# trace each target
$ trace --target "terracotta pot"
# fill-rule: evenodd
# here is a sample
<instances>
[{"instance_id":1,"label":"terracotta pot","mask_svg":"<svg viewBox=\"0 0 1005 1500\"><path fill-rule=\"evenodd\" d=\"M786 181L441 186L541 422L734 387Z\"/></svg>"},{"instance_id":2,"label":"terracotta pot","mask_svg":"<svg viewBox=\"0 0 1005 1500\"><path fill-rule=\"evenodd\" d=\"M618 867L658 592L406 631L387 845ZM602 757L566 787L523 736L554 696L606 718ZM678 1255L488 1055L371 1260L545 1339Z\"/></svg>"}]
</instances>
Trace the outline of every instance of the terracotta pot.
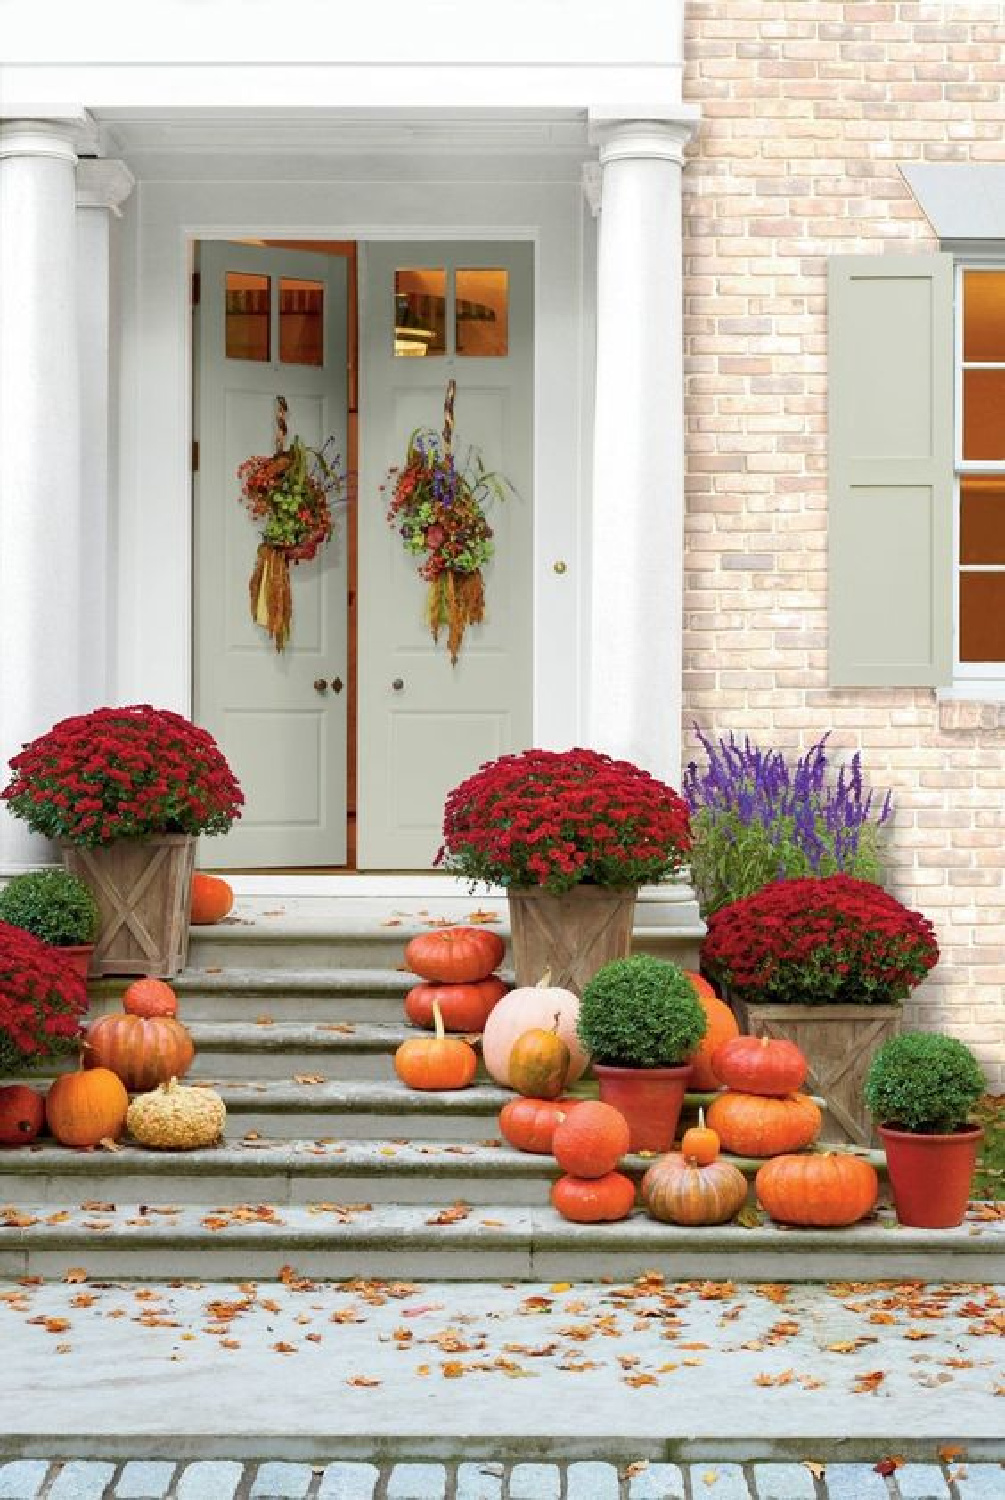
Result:
<instances>
[{"instance_id":1,"label":"terracotta pot","mask_svg":"<svg viewBox=\"0 0 1005 1500\"><path fill-rule=\"evenodd\" d=\"M510 889L508 896L511 925L511 942L517 987L535 985L546 970L551 970L551 983L581 996L583 988L604 963L630 955L637 888L600 887L584 884L558 896L537 888Z\"/></svg>"},{"instance_id":2,"label":"terracotta pot","mask_svg":"<svg viewBox=\"0 0 1005 1500\"><path fill-rule=\"evenodd\" d=\"M946 1228L958 1226L963 1221L976 1165L977 1149L984 1132L980 1127L967 1127L947 1135L911 1133L880 1125L879 1132L886 1152L889 1179L899 1222L906 1226L924 1228Z\"/></svg>"},{"instance_id":3,"label":"terracotta pot","mask_svg":"<svg viewBox=\"0 0 1005 1500\"><path fill-rule=\"evenodd\" d=\"M68 966L86 980L88 976L94 948L93 944L85 945L60 945L60 952L64 956Z\"/></svg>"},{"instance_id":4,"label":"terracotta pot","mask_svg":"<svg viewBox=\"0 0 1005 1500\"><path fill-rule=\"evenodd\" d=\"M628 1068L594 1063L593 1068L598 1080L601 1100L620 1110L629 1125L631 1152L650 1151L664 1153L671 1149L692 1068L690 1063L676 1068Z\"/></svg>"}]
</instances>

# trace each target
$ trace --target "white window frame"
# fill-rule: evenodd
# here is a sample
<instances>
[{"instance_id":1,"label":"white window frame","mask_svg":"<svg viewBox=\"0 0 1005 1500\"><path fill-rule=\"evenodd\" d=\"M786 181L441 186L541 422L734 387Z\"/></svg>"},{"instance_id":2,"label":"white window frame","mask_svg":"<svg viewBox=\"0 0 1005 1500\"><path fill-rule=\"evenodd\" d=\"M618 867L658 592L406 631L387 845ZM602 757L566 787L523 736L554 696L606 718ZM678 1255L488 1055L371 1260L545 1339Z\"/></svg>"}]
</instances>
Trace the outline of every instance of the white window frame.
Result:
<instances>
[{"instance_id":1,"label":"white window frame","mask_svg":"<svg viewBox=\"0 0 1005 1500\"><path fill-rule=\"evenodd\" d=\"M953 505L953 687L955 696L1005 699L1005 663L965 662L960 661L960 580L963 567L960 561L961 541L961 479L968 474L1000 474L1005 483L1005 459L994 461L965 461L962 456L963 440L963 299L964 272L981 270L1005 272L1005 245L997 257L984 251L978 256L961 256L956 259L954 272L954 466ZM980 571L1005 572L1005 564L981 566ZM981 368L1005 369L1004 361L988 364L982 361Z\"/></svg>"}]
</instances>

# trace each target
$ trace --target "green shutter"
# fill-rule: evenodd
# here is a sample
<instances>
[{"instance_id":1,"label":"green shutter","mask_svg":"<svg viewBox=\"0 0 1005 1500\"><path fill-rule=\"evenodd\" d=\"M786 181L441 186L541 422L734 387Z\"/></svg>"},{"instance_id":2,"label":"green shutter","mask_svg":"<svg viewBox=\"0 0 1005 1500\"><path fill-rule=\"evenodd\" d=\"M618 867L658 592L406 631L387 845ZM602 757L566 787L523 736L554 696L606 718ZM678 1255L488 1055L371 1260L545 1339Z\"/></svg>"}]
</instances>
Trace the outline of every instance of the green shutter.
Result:
<instances>
[{"instance_id":1,"label":"green shutter","mask_svg":"<svg viewBox=\"0 0 1005 1500\"><path fill-rule=\"evenodd\" d=\"M952 673L953 352L953 263L950 255L837 256L831 259L829 279L829 678L831 686L935 686L949 682Z\"/></svg>"}]
</instances>

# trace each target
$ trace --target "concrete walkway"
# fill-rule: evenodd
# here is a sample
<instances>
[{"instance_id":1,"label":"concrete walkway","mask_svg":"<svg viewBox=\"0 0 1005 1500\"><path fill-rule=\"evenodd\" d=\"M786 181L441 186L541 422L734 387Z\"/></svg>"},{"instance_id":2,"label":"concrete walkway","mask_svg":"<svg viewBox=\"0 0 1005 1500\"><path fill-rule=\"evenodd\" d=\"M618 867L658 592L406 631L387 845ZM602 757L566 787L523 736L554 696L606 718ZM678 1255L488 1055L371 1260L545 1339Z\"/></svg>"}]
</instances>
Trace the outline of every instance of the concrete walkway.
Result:
<instances>
[{"instance_id":1,"label":"concrete walkway","mask_svg":"<svg viewBox=\"0 0 1005 1500\"><path fill-rule=\"evenodd\" d=\"M565 1466L542 1462L511 1465L487 1457L448 1467L438 1463L402 1463L382 1466L337 1461L326 1465L274 1462L259 1465L223 1460L177 1463L172 1460L135 1460L124 1463L81 1461L55 1466L42 1459L0 1465L0 1500L224 1500L687 1500L886 1500L999 1500L1005 1492L1005 1471L997 1464L904 1464L884 1474L890 1463L817 1465L800 1463L748 1465L704 1463L689 1466L639 1463L616 1466L603 1461L581 1461Z\"/></svg>"},{"instance_id":2,"label":"concrete walkway","mask_svg":"<svg viewBox=\"0 0 1005 1500\"><path fill-rule=\"evenodd\" d=\"M300 1462L496 1459L509 1461L738 1462L875 1460L889 1453L932 1466L945 1444L960 1447L972 1463L1005 1460L1005 1296L1001 1287L918 1284L766 1285L671 1283L651 1275L627 1284L313 1283L288 1272L283 1283L115 1285L90 1279L83 1263L64 1282L0 1287L0 1346L6 1361L0 1387L0 1455L9 1458L270 1459ZM693 1493L714 1500L734 1491L702 1483ZM866 1500L872 1489L844 1491L843 1500Z\"/></svg>"}]
</instances>

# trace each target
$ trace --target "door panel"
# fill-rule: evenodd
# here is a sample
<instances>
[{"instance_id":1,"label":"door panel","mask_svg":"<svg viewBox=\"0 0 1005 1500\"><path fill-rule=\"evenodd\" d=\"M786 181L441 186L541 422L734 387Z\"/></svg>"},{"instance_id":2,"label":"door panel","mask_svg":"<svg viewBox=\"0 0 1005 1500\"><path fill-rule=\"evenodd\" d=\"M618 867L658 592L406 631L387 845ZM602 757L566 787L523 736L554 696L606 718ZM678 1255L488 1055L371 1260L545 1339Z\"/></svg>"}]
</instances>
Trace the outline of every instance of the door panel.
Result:
<instances>
[{"instance_id":1,"label":"door panel","mask_svg":"<svg viewBox=\"0 0 1005 1500\"><path fill-rule=\"evenodd\" d=\"M439 846L445 793L484 761L532 743L533 247L527 243L367 244L362 259L359 619L359 864L361 868L429 868ZM473 445L489 467L506 475L516 492L487 508L496 552L484 571L486 611L484 623L468 627L456 666L450 662L444 629L435 645L423 618L427 586L386 519L388 495L382 490L390 465L402 463L409 436L416 427L442 428L445 387L451 376L457 381L454 452L459 461ZM396 270L445 270L446 307L436 309L434 296L415 294L415 321L445 329L445 355L395 356ZM502 310L466 297L457 306L454 289L457 269L495 268L508 272L508 307ZM461 342L472 349L505 346L507 354L456 354L457 318L468 325ZM505 312L505 337L495 336Z\"/></svg>"},{"instance_id":2,"label":"door panel","mask_svg":"<svg viewBox=\"0 0 1005 1500\"><path fill-rule=\"evenodd\" d=\"M332 692L332 679L347 679L346 628L347 564L345 507L336 507L334 537L315 559L292 566L293 630L285 652L277 653L269 636L251 618L248 586L261 529L240 501L236 467L249 456L274 451L276 395L287 397L289 437L299 434L308 446L319 447L331 433L346 464L346 267L344 258L220 243L202 245L198 428L201 461L195 488L195 718L215 735L241 782L247 798L243 817L226 837L203 845L203 862L222 868L339 865L346 857L346 692ZM226 358L226 277L228 273L269 277L269 359ZM323 355L303 310L302 287L288 288L281 309L278 292L281 280L323 289ZM231 327L231 346L262 350L264 334L250 314ZM305 363L281 360L282 351ZM315 679L326 683L324 693L315 690ZM261 299L252 304L263 318Z\"/></svg>"}]
</instances>

